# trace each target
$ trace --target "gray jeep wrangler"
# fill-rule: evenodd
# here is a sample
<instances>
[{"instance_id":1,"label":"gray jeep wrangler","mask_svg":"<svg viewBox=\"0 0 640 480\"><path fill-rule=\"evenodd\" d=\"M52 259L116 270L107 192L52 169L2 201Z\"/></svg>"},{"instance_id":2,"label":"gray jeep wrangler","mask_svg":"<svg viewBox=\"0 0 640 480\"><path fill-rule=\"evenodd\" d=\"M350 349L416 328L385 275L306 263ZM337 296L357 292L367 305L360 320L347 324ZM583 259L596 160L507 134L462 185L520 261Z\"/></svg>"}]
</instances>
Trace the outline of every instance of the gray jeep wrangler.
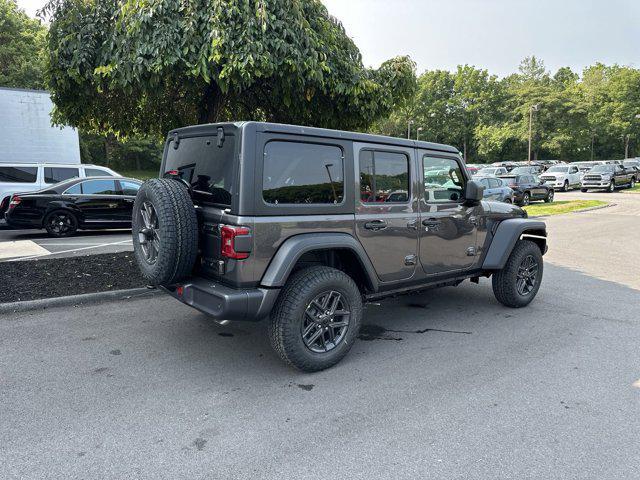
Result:
<instances>
[{"instance_id":1,"label":"gray jeep wrangler","mask_svg":"<svg viewBox=\"0 0 640 480\"><path fill-rule=\"evenodd\" d=\"M304 371L319 371L339 362L353 345L361 325L364 302L441 286L453 286L491 276L496 299L508 307L524 307L534 299L541 284L546 240L545 223L528 218L518 206L482 201L482 187L470 179L457 149L445 145L357 133L267 123L247 122L192 126L171 131L166 142L159 179L146 181L137 194L133 216L133 240L136 259L145 278L185 303L221 322L270 320L270 343L284 361Z\"/></svg>"}]
</instances>

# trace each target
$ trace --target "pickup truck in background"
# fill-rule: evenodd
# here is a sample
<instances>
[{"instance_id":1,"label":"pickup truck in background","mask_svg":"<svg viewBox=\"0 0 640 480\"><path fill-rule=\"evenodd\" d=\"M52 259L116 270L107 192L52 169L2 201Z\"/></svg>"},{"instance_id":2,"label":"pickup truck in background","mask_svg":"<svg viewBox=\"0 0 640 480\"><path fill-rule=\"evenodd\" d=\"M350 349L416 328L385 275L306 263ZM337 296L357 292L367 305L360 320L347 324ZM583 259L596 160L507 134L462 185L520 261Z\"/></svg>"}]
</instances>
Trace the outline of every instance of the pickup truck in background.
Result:
<instances>
[{"instance_id":1,"label":"pickup truck in background","mask_svg":"<svg viewBox=\"0 0 640 480\"><path fill-rule=\"evenodd\" d=\"M581 186L581 191L586 192L591 189L605 190L612 193L615 189L625 187L634 188L636 180L634 171L630 169L626 169L623 165L617 164L606 164L602 165L597 165L590 170L584 175Z\"/></svg>"}]
</instances>

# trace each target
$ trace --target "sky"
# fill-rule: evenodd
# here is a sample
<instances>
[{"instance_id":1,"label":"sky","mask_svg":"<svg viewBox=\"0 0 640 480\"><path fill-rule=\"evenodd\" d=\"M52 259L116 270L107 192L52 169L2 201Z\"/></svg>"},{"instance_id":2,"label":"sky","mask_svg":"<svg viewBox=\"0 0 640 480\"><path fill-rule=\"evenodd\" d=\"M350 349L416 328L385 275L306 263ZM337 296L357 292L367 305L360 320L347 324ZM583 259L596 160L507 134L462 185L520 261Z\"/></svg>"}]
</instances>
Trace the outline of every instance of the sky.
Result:
<instances>
[{"instance_id":1,"label":"sky","mask_svg":"<svg viewBox=\"0 0 640 480\"><path fill-rule=\"evenodd\" d=\"M366 66L378 67L383 61L398 55L410 55L417 64L419 74L427 69L454 70L458 64L467 64L488 69L490 73L502 76L515 72L521 60L527 56L534 55L542 59L552 72L563 66L568 66L578 73L586 66L599 62L640 67L640 0L322 0L331 14L341 20L347 33L360 49ZM18 0L18 4L31 15L44 4L44 0Z\"/></svg>"}]
</instances>

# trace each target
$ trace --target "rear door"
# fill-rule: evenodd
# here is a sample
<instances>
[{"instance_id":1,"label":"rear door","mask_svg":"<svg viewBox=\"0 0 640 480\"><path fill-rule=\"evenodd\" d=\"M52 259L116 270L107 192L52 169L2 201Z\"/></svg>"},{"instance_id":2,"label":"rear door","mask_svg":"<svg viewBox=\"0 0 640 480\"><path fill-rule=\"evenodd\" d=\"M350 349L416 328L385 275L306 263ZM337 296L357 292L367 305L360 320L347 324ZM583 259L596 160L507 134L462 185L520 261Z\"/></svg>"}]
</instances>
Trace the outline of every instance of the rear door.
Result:
<instances>
[{"instance_id":1,"label":"rear door","mask_svg":"<svg viewBox=\"0 0 640 480\"><path fill-rule=\"evenodd\" d=\"M82 194L78 195L74 195L76 198L75 204L82 213L85 223L115 223L119 222L119 209L121 209L124 201L123 196L119 194L115 180L103 179L97 179L95 180L88 180L81 183Z\"/></svg>"},{"instance_id":2,"label":"rear door","mask_svg":"<svg viewBox=\"0 0 640 480\"><path fill-rule=\"evenodd\" d=\"M398 147L382 147L363 144L355 144L356 184L359 194L355 201L355 220L357 236L365 249L381 282L388 282L408 279L414 275L417 262L418 234L418 216L415 175L414 149Z\"/></svg>"},{"instance_id":3,"label":"rear door","mask_svg":"<svg viewBox=\"0 0 640 480\"><path fill-rule=\"evenodd\" d=\"M118 220L127 223L131 222L133 205L138 191L142 183L131 180L117 180L116 183L118 187L118 191L122 197L116 214Z\"/></svg>"}]
</instances>

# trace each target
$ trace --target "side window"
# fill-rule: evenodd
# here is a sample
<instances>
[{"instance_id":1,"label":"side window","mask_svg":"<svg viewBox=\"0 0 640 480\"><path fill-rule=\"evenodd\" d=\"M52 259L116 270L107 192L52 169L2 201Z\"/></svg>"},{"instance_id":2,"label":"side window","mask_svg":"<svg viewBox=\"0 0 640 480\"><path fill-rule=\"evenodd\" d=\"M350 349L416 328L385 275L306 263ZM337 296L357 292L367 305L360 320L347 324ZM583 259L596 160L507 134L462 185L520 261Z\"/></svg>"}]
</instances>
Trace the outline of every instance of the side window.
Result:
<instances>
[{"instance_id":1,"label":"side window","mask_svg":"<svg viewBox=\"0 0 640 480\"><path fill-rule=\"evenodd\" d=\"M489 184L489 188L497 188L501 186L501 182L499 179L495 178L491 178L489 179L488 180Z\"/></svg>"},{"instance_id":2,"label":"side window","mask_svg":"<svg viewBox=\"0 0 640 480\"><path fill-rule=\"evenodd\" d=\"M380 151L362 150L360 154L359 164L360 180L360 197L362 202L367 203L387 202L392 203L406 203L409 199L409 160L407 154Z\"/></svg>"},{"instance_id":3,"label":"side window","mask_svg":"<svg viewBox=\"0 0 640 480\"><path fill-rule=\"evenodd\" d=\"M115 181L111 180L91 180L82 183L82 188L83 194L88 195L88 194L97 195L117 195L118 193L115 185Z\"/></svg>"},{"instance_id":4,"label":"side window","mask_svg":"<svg viewBox=\"0 0 640 480\"><path fill-rule=\"evenodd\" d=\"M342 203L344 196L344 169L342 148L332 145L279 141L271 141L265 145L264 152L263 185L263 197L266 202L272 204L337 204Z\"/></svg>"},{"instance_id":5,"label":"side window","mask_svg":"<svg viewBox=\"0 0 640 480\"><path fill-rule=\"evenodd\" d=\"M570 172L572 174L578 173L578 168L576 167L571 167Z\"/></svg>"},{"instance_id":6,"label":"side window","mask_svg":"<svg viewBox=\"0 0 640 480\"><path fill-rule=\"evenodd\" d=\"M423 159L424 182L425 192L425 200L430 203L457 202L461 200L464 189L464 179L459 165L454 159L435 157L424 155Z\"/></svg>"},{"instance_id":7,"label":"side window","mask_svg":"<svg viewBox=\"0 0 640 480\"><path fill-rule=\"evenodd\" d=\"M483 187L488 188L489 188L489 180L486 178L481 178L479 181L479 182Z\"/></svg>"},{"instance_id":8,"label":"side window","mask_svg":"<svg viewBox=\"0 0 640 480\"><path fill-rule=\"evenodd\" d=\"M66 180L79 177L79 169L75 168L55 167L44 167L44 177L45 183L50 184L54 184Z\"/></svg>"},{"instance_id":9,"label":"side window","mask_svg":"<svg viewBox=\"0 0 640 480\"><path fill-rule=\"evenodd\" d=\"M85 176L89 177L92 176L114 176L109 172L101 169L91 168L85 168Z\"/></svg>"},{"instance_id":10,"label":"side window","mask_svg":"<svg viewBox=\"0 0 640 480\"><path fill-rule=\"evenodd\" d=\"M35 183L37 178L37 167L0 167L0 182L13 183Z\"/></svg>"},{"instance_id":11,"label":"side window","mask_svg":"<svg viewBox=\"0 0 640 480\"><path fill-rule=\"evenodd\" d=\"M64 193L64 194L73 195L78 195L82 194L81 182L67 189Z\"/></svg>"},{"instance_id":12,"label":"side window","mask_svg":"<svg viewBox=\"0 0 640 480\"><path fill-rule=\"evenodd\" d=\"M123 180L120 180L120 183L123 195L134 196L136 195L141 185L135 182Z\"/></svg>"}]
</instances>

